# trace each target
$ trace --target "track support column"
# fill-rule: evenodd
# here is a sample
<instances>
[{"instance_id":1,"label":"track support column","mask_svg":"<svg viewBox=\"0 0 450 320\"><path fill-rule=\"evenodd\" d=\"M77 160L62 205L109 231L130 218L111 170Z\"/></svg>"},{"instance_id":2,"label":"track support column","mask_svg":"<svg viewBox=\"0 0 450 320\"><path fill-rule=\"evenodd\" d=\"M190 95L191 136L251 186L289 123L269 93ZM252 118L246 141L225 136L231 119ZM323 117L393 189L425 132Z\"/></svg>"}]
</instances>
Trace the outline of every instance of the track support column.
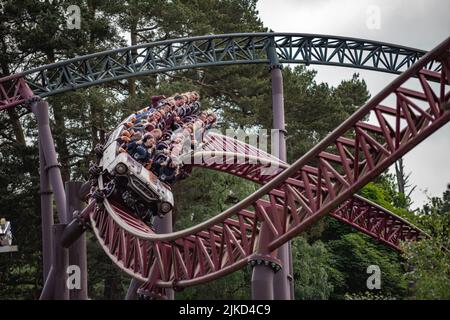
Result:
<instances>
[{"instance_id":1,"label":"track support column","mask_svg":"<svg viewBox=\"0 0 450 320\"><path fill-rule=\"evenodd\" d=\"M130 283L125 299L126 300L136 300L137 296L137 291L139 288L139 287L144 283L140 281L134 278L133 278Z\"/></svg>"},{"instance_id":2,"label":"track support column","mask_svg":"<svg viewBox=\"0 0 450 320\"><path fill-rule=\"evenodd\" d=\"M172 224L172 211L170 211L161 218L157 217L155 219L155 227L156 233L161 234L166 233L170 233L173 231ZM166 296L168 300L174 300L174 290L172 289L165 289Z\"/></svg>"},{"instance_id":3,"label":"track support column","mask_svg":"<svg viewBox=\"0 0 450 320\"><path fill-rule=\"evenodd\" d=\"M270 46L267 51L270 62L270 68L272 87L273 119L273 128L275 131L273 136L272 134L272 154L285 162L287 157L286 150L286 134L284 108L284 96L283 85L282 66L279 62L278 57L276 53L275 46ZM274 299L279 300L289 300L294 299L293 290L291 242L289 242L278 248L278 257L284 267L274 276Z\"/></svg>"},{"instance_id":4,"label":"track support column","mask_svg":"<svg viewBox=\"0 0 450 320\"><path fill-rule=\"evenodd\" d=\"M66 198L60 171L59 165L56 154L54 140L53 140L49 124L49 115L48 104L45 100L31 103L31 109L37 118L39 137L39 146L44 156L46 165L44 169L49 177L52 188L55 195L57 211L60 225L53 225L52 244L52 265L54 273L53 286L53 299L63 300L69 298L69 293L67 287L66 280L68 261L68 251L62 247L60 242L63 230L65 226L68 222L66 212Z\"/></svg>"},{"instance_id":5,"label":"track support column","mask_svg":"<svg viewBox=\"0 0 450 320\"><path fill-rule=\"evenodd\" d=\"M39 136L40 146L44 155L46 164L46 170L47 170L56 200L56 205L58 213L58 216L60 223L69 223L66 219L66 198L60 171L60 166L57 160L54 141L51 132L49 124L49 116L48 103L45 101L39 101L39 102L31 104L31 108L37 119Z\"/></svg>"},{"instance_id":6,"label":"track support column","mask_svg":"<svg viewBox=\"0 0 450 320\"><path fill-rule=\"evenodd\" d=\"M53 254L52 229L54 222L53 214L52 193L47 167L47 161L42 147L43 143L41 137L38 137L39 149L40 181L41 219L42 237L43 274L43 278L44 288L47 287L47 296L51 286L47 285L53 280L49 278L53 263ZM40 100L40 97L34 95L34 94L27 84L24 78L19 79L17 88L21 96L27 99L27 105L31 106L31 110L36 109L37 105Z\"/></svg>"},{"instance_id":7,"label":"track support column","mask_svg":"<svg viewBox=\"0 0 450 320\"><path fill-rule=\"evenodd\" d=\"M52 229L54 222L53 213L52 196L52 192L49 178L48 173L46 169L46 163L44 155L41 147L39 147L40 171L40 183L41 217L42 239L43 272L44 285L48 278L49 274L52 264Z\"/></svg>"},{"instance_id":8,"label":"track support column","mask_svg":"<svg viewBox=\"0 0 450 320\"><path fill-rule=\"evenodd\" d=\"M70 291L70 300L88 300L87 273L87 263L86 240L84 232L69 248L69 265L78 267L80 271L80 289L76 288ZM66 182L65 187L67 203L66 205L67 209L67 221L71 221L73 218L73 212L75 211L82 212L84 205L80 198L80 191L83 185L83 182Z\"/></svg>"},{"instance_id":9,"label":"track support column","mask_svg":"<svg viewBox=\"0 0 450 320\"><path fill-rule=\"evenodd\" d=\"M268 245L271 239L271 232L267 224L263 222L261 228L258 245L257 254L253 255L249 260L249 264L253 267L253 272L251 281L252 295L252 300L274 300L274 274L281 269L280 261L275 257L275 253L270 253L268 250Z\"/></svg>"},{"instance_id":10,"label":"track support column","mask_svg":"<svg viewBox=\"0 0 450 320\"><path fill-rule=\"evenodd\" d=\"M57 224L53 226L53 267L55 272L54 276L53 287L53 300L69 300L69 292L67 284L67 271L69 259L68 250L63 248L61 245L61 237L64 229L66 225L62 224Z\"/></svg>"},{"instance_id":11,"label":"track support column","mask_svg":"<svg viewBox=\"0 0 450 320\"><path fill-rule=\"evenodd\" d=\"M68 251L62 247L60 242L64 224L68 223L66 216L66 199L60 171L49 123L49 116L48 103L35 96L23 78L19 80L17 89L27 102L35 116L38 124L41 178L41 202L43 232L44 268L45 285L44 287L43 298L51 297L55 299L68 299L68 293L66 281L66 275L68 260ZM50 184L55 194L59 225L53 225L53 214L51 209L52 205L50 190ZM48 264L51 258L51 268ZM53 231L49 237L49 230Z\"/></svg>"}]
</instances>

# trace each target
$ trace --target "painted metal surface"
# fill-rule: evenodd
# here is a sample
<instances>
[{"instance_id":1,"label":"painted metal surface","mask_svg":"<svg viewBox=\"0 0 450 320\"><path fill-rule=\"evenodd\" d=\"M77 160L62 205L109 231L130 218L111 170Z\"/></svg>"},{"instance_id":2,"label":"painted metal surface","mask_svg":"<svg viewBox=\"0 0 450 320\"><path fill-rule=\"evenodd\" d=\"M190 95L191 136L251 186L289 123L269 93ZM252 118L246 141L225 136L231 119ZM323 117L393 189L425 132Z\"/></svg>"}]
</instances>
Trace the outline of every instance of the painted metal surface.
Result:
<instances>
[{"instance_id":1,"label":"painted metal surface","mask_svg":"<svg viewBox=\"0 0 450 320\"><path fill-rule=\"evenodd\" d=\"M33 69L0 79L0 111L23 103L27 100L21 94L23 87L29 86L36 96L46 97L65 92L113 81L182 69L239 64L270 64L266 50L274 46L276 55L280 63L292 63L328 65L350 67L398 74L404 71L421 58L426 52L422 50L386 43L362 39L325 35L286 33L241 33L237 34L213 35L160 41L82 56ZM438 72L439 66L430 61L426 68Z\"/></svg>"},{"instance_id":2,"label":"painted metal surface","mask_svg":"<svg viewBox=\"0 0 450 320\"><path fill-rule=\"evenodd\" d=\"M196 226L180 231L162 235L158 235L140 221L132 217L117 205L106 200L103 207L96 209L91 216L91 223L100 242L113 261L132 276L142 281L147 281L147 287L179 288L213 280L243 267L251 260L257 246L261 241L259 234L263 221L272 234L272 239L267 245L267 252L271 252L310 226L325 215L329 214L339 220L348 223L398 250L400 240L414 240L421 236L420 231L403 220L368 202L352 195L369 181L389 167L392 163L450 120L450 113L443 108L450 99L450 39L448 39L400 76L304 156L271 179L263 180L263 187L239 203L214 217ZM260 175L255 167L244 164L221 164L217 166L212 162L207 167L217 170L229 168L231 173L254 179ZM411 77L416 77L421 87L413 90L403 86ZM442 66L439 72L431 71L425 67L432 61ZM372 113L376 121L369 124L364 121Z\"/></svg>"}]
</instances>

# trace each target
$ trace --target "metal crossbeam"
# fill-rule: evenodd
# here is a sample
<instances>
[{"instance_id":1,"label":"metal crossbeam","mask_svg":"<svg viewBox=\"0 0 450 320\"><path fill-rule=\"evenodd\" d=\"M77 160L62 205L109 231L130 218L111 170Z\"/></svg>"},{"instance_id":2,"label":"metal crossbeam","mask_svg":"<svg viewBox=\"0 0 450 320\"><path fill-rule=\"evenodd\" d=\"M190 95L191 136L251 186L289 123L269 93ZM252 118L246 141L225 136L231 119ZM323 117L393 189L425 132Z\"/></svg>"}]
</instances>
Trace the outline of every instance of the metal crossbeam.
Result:
<instances>
[{"instance_id":1,"label":"metal crossbeam","mask_svg":"<svg viewBox=\"0 0 450 320\"><path fill-rule=\"evenodd\" d=\"M20 88L26 82L36 96L47 97L56 94L118 80L183 69L238 64L269 64L266 51L270 47L274 47L280 63L328 65L350 67L399 74L407 69L424 55L425 51L392 44L360 39L324 35L283 33L245 33L239 34L214 35L161 41L87 55L59 62L0 79L0 110L15 106L24 102L25 98L20 96ZM432 61L425 68L439 72L439 66Z\"/></svg>"}]
</instances>

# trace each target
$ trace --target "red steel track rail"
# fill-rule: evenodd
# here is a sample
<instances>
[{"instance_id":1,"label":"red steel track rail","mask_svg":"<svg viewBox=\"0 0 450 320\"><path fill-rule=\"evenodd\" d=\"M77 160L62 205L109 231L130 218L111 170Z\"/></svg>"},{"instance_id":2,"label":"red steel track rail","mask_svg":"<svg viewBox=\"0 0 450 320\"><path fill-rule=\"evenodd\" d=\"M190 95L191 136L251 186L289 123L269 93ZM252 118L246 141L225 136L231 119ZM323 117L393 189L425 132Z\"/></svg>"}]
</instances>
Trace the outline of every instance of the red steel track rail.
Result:
<instances>
[{"instance_id":1,"label":"red steel track rail","mask_svg":"<svg viewBox=\"0 0 450 320\"><path fill-rule=\"evenodd\" d=\"M155 234L139 220L133 218L116 204L105 201L104 206L96 209L91 216L92 226L104 249L117 265L134 277L148 282L148 287L186 287L215 279L240 268L247 264L258 245L258 236L261 222L265 222L272 235L267 250L272 251L310 226L325 215L333 212L333 216L373 235L393 247L401 240L415 239L418 235L417 229L411 228L402 220L383 216L382 211L368 208L352 195L394 163L398 159L450 120L450 112L446 111L450 98L450 71L449 38L425 56L396 79L305 155L265 184L257 191L239 203L203 223L181 231L161 235ZM424 67L431 62L442 65L439 71L429 71ZM413 88L407 86L413 78L416 84ZM235 164L235 168L246 166Z\"/></svg>"}]
</instances>

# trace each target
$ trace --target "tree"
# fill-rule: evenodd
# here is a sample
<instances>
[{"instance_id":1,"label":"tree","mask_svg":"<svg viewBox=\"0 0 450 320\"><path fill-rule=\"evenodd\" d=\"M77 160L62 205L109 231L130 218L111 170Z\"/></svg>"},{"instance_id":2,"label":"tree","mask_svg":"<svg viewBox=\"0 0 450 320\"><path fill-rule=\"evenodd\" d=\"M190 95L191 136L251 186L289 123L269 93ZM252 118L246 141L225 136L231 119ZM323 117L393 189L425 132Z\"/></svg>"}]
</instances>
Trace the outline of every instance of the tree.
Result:
<instances>
[{"instance_id":1,"label":"tree","mask_svg":"<svg viewBox=\"0 0 450 320\"><path fill-rule=\"evenodd\" d=\"M299 300L325 300L329 298L334 288L331 275L335 278L341 276L338 270L332 268L329 263L331 256L326 247L321 241L317 241L310 245L304 237L297 237L292 242L292 257L293 259L295 298Z\"/></svg>"},{"instance_id":2,"label":"tree","mask_svg":"<svg viewBox=\"0 0 450 320\"><path fill-rule=\"evenodd\" d=\"M419 241L403 244L404 256L406 260L407 271L405 277L411 286L410 294L411 298L428 300L441 299L447 300L450 299L450 281L449 277L450 271L449 237L450 233L450 191L445 191L442 198L435 197L430 199L429 203L424 206L421 211L417 214L416 221L431 238L425 238Z\"/></svg>"},{"instance_id":3,"label":"tree","mask_svg":"<svg viewBox=\"0 0 450 320\"><path fill-rule=\"evenodd\" d=\"M412 203L410 196L417 186L416 185L412 186L410 180L411 171L408 175L405 171L405 166L402 158L395 162L395 172L397 183L398 193L403 196L399 198L401 201L398 205L405 208L405 209L409 209Z\"/></svg>"},{"instance_id":4,"label":"tree","mask_svg":"<svg viewBox=\"0 0 450 320\"><path fill-rule=\"evenodd\" d=\"M13 222L16 237L15 243L19 245L20 250L18 254L1 257L0 277L5 290L1 292L3 299L38 299L42 285L42 269L39 195L37 133L35 121L27 109L16 108L0 114L0 172L2 173L1 190L4 195L0 200L5 215ZM79 30L67 30L65 13L66 3L62 1L54 2L25 0L27 1L2 1L2 10L0 14L0 67L2 76L48 63L60 59L70 58L77 54L81 54L108 47L118 39L114 25L109 23L106 17L95 11L96 5L101 5L101 1L70 1L82 7L82 12L95 13L83 17L83 27ZM68 122L68 118L83 115L83 110L72 99L70 94L49 99L53 107L51 124L62 169L64 179L68 180L78 160L87 154L82 154L83 138L71 136L73 128L80 124L78 120ZM80 134L82 128L86 131L91 125L79 126L76 135ZM72 109L66 109L69 102L76 106ZM84 136L90 142L90 136Z\"/></svg>"}]
</instances>

